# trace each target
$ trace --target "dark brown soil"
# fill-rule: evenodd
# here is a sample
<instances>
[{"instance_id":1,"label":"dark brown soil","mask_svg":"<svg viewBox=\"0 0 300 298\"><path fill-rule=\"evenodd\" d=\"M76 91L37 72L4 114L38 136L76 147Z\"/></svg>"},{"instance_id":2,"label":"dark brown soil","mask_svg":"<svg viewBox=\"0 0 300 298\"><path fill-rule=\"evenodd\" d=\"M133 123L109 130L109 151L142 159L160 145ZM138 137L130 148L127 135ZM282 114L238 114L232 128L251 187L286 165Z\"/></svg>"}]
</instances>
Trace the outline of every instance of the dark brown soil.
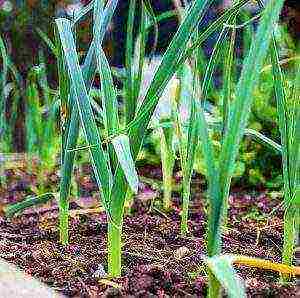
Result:
<instances>
[{"instance_id":1,"label":"dark brown soil","mask_svg":"<svg viewBox=\"0 0 300 298\"><path fill-rule=\"evenodd\" d=\"M189 225L190 233L187 237L181 237L179 231L179 199L174 195L174 210L167 214L160 212L157 191L153 191L148 185L144 184L138 197L133 204L131 214L126 216L124 223L123 272L122 278L111 280L106 277L107 268L106 261L106 217L104 213L96 214L85 214L73 212L71 217L70 246L62 247L58 242L57 216L58 217L57 207L54 202L48 206L30 209L24 214L10 219L0 218L0 257L14 264L54 289L70 297L204 297L207 291L205 267L201 258L205 253L206 201L198 186L194 194L194 198L191 204ZM234 191L230 197L230 205L228 227L224 228L223 239L224 244L223 252L255 256L274 261L280 261L282 244L282 218L281 197L272 198L264 193L246 193ZM278 273L246 268L237 268L241 277L245 280L249 297L300 297L294 282L284 285L278 283ZM26 175L22 184L19 180L10 179L5 189L0 194L0 202L4 204L22 199L27 192L28 184L33 183ZM91 198L83 199L71 203L72 210L80 210L85 200L91 201Z\"/></svg>"}]
</instances>

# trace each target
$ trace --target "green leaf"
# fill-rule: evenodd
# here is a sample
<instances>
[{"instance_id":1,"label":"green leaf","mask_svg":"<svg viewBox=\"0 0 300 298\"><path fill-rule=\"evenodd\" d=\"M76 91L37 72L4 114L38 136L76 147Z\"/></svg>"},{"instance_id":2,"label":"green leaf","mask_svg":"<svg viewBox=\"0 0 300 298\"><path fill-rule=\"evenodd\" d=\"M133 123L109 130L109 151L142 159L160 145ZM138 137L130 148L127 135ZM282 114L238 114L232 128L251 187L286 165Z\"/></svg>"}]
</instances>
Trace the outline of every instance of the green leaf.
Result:
<instances>
[{"instance_id":1,"label":"green leaf","mask_svg":"<svg viewBox=\"0 0 300 298\"><path fill-rule=\"evenodd\" d=\"M108 138L114 135L118 132L119 128L118 109L118 105L116 93L113 82L113 80L109 64L102 48L98 48L96 56L97 60L98 68L100 73L102 93L102 99L103 107L105 118L105 126Z\"/></svg>"},{"instance_id":2,"label":"green leaf","mask_svg":"<svg viewBox=\"0 0 300 298\"><path fill-rule=\"evenodd\" d=\"M18 213L22 212L26 209L31 207L47 203L49 201L55 198L55 194L51 193L47 193L34 197L29 197L22 201L14 204L12 204L5 208L5 215L9 218L13 217L16 213Z\"/></svg>"},{"instance_id":3,"label":"green leaf","mask_svg":"<svg viewBox=\"0 0 300 298\"><path fill-rule=\"evenodd\" d=\"M133 34L134 20L136 9L136 0L130 0L129 3L128 13L127 28L126 42L125 63L126 72L125 91L126 95L125 106L125 111L126 123L129 123L134 118L136 110L137 102L137 98L135 98L134 85L133 61L133 53L134 39Z\"/></svg>"},{"instance_id":4,"label":"green leaf","mask_svg":"<svg viewBox=\"0 0 300 298\"><path fill-rule=\"evenodd\" d=\"M60 241L65 245L68 241L68 198L73 170L75 155L75 151L73 151L76 147L79 134L79 127L80 123L78 109L77 104L76 106L75 91L72 87L69 98L69 104L71 116L68 115L66 126L63 138L62 152L64 156L62 159L63 163L61 171L60 194L59 204L60 210ZM84 80L87 92L90 90L96 71L95 46L95 42L93 41L89 49L83 64L82 68ZM98 43L102 41L117 5L118 0L109 0L106 6L103 14L103 18L101 18L101 24L98 24ZM59 83L64 85L64 82Z\"/></svg>"},{"instance_id":5,"label":"green leaf","mask_svg":"<svg viewBox=\"0 0 300 298\"><path fill-rule=\"evenodd\" d=\"M93 167L98 185L101 190L104 205L107 207L107 203L112 183L112 174L107 159L106 155L103 150L100 138L88 94L86 88L79 62L70 21L63 19L57 19L56 22L68 69L77 104L83 129L86 139L89 144Z\"/></svg>"},{"instance_id":6,"label":"green leaf","mask_svg":"<svg viewBox=\"0 0 300 298\"><path fill-rule=\"evenodd\" d=\"M134 161L131 154L129 140L128 136L122 134L117 136L112 139L112 143L114 147L118 160L121 166L126 178L129 185L133 192L137 194L139 181L137 171L136 172Z\"/></svg>"},{"instance_id":7,"label":"green leaf","mask_svg":"<svg viewBox=\"0 0 300 298\"><path fill-rule=\"evenodd\" d=\"M272 149L281 154L282 152L282 146L272 140L259 132L253 129L245 129L245 136L249 136L259 143L263 145L267 146Z\"/></svg>"},{"instance_id":8,"label":"green leaf","mask_svg":"<svg viewBox=\"0 0 300 298\"><path fill-rule=\"evenodd\" d=\"M219 177L220 193L215 195L211 195L212 201L212 205L211 209L214 213L213 218L210 218L209 230L210 240L208 244L210 255L217 254L220 250L220 238L222 217L227 206L227 201L231 180L233 173L241 139L243 137L249 116L251 107L253 100L253 92L258 80L260 72L267 54L269 46L271 41L274 25L277 21L283 4L283 0L270 0L267 5L264 11L255 37L253 41L247 57L244 62L242 71L236 91L236 98L232 104L228 118L228 129L226 130L219 160Z\"/></svg>"},{"instance_id":9,"label":"green leaf","mask_svg":"<svg viewBox=\"0 0 300 298\"><path fill-rule=\"evenodd\" d=\"M218 255L207 259L206 257L205 262L211 271L219 282L224 288L228 294L229 298L241 298L246 297L246 293L244 284L235 271L232 265L235 258L234 256L226 255Z\"/></svg>"},{"instance_id":10,"label":"green leaf","mask_svg":"<svg viewBox=\"0 0 300 298\"><path fill-rule=\"evenodd\" d=\"M104 52L102 48L102 42L103 36L101 33L101 22L103 18L103 5L102 1L96 1L94 8L94 37L96 53L97 67L99 71L101 80L102 101L105 119L105 125L107 137L114 135L119 130L118 109L118 105L116 93L114 87L112 75L110 67Z\"/></svg>"},{"instance_id":11,"label":"green leaf","mask_svg":"<svg viewBox=\"0 0 300 298\"><path fill-rule=\"evenodd\" d=\"M86 5L80 10L75 14L73 21L73 25L75 25L83 18L93 9L95 1L96 2L98 1L93 0L87 5Z\"/></svg>"},{"instance_id":12,"label":"green leaf","mask_svg":"<svg viewBox=\"0 0 300 298\"><path fill-rule=\"evenodd\" d=\"M47 35L46 33L41 30L41 29L37 27L36 30L38 34L45 43L56 57L58 54L58 53L57 49L55 45L52 41Z\"/></svg>"},{"instance_id":13,"label":"green leaf","mask_svg":"<svg viewBox=\"0 0 300 298\"><path fill-rule=\"evenodd\" d=\"M7 82L8 76L8 69L9 61L7 53L6 47L3 40L0 35L0 55L2 62L2 71L0 71L0 145L4 136L5 138L6 128L6 118L5 114L6 108L6 99L5 90ZM3 148L0 149L3 150Z\"/></svg>"}]
</instances>

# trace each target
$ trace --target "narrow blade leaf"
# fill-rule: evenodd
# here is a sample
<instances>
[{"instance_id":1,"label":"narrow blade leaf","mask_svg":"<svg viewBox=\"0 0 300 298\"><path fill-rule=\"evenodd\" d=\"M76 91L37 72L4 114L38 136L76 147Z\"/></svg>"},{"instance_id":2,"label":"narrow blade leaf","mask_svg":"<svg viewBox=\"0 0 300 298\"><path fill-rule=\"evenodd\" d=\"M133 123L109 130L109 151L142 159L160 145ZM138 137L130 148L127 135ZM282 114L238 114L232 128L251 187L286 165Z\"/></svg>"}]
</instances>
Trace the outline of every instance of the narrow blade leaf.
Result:
<instances>
[{"instance_id":1,"label":"narrow blade leaf","mask_svg":"<svg viewBox=\"0 0 300 298\"><path fill-rule=\"evenodd\" d=\"M136 171L134 162L130 149L130 145L128 136L122 134L112 139L112 143L114 147L119 162L126 177L128 183L133 192L136 193L138 192L138 187L139 181L137 171Z\"/></svg>"},{"instance_id":2,"label":"narrow blade leaf","mask_svg":"<svg viewBox=\"0 0 300 298\"><path fill-rule=\"evenodd\" d=\"M230 298L241 298L246 297L245 287L244 284L238 276L234 269L232 265L234 260L234 256L226 255L219 256L215 256L210 258L205 259L206 264L217 279L227 292Z\"/></svg>"}]
</instances>

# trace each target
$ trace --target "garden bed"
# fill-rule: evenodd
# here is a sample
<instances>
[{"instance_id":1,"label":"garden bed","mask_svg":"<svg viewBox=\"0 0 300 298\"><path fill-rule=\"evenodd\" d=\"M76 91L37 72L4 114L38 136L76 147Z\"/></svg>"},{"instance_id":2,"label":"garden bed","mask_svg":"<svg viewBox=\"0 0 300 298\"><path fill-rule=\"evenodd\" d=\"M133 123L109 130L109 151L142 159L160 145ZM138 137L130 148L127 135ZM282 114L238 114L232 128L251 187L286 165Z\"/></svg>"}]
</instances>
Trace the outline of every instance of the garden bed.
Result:
<instances>
[{"instance_id":1,"label":"garden bed","mask_svg":"<svg viewBox=\"0 0 300 298\"><path fill-rule=\"evenodd\" d=\"M174 196L173 211L167 214L162 212L153 202L155 196L151 194L149 186L145 185L133 204L131 214L125 217L123 239L123 278L109 280L106 276L106 217L104 212L93 213L90 208L84 213L81 208L83 200L71 202L70 244L67 248L60 245L58 239L58 211L55 201L47 206L28 209L25 213L10 220L1 218L0 223L0 256L68 297L120 297L204 297L206 293L206 274L202 258L205 253L205 244L206 206L205 199L198 186L191 204L189 225L190 233L187 237L180 237L179 200ZM263 192L251 194L235 189L230 197L229 223L223 234L223 252L247 255L279 262L281 258L283 213L281 206L282 199L277 196L272 198ZM295 282L285 285L278 283L278 273L238 267L239 275L245 280L249 297L298 297ZM29 185L11 180L5 192L1 193L1 201L5 203L21 199Z\"/></svg>"}]
</instances>

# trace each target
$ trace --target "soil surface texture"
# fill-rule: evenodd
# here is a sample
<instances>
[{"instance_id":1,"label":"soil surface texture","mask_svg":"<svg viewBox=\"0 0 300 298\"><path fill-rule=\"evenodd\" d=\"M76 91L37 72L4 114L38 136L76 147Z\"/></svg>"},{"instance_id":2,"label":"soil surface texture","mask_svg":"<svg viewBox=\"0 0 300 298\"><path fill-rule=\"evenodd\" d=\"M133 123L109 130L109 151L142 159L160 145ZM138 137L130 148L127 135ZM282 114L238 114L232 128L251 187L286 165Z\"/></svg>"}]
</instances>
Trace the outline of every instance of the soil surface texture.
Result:
<instances>
[{"instance_id":1,"label":"soil surface texture","mask_svg":"<svg viewBox=\"0 0 300 298\"><path fill-rule=\"evenodd\" d=\"M70 222L70 243L66 248L58 243L58 209L55 201L47 205L27 209L22 215L15 216L11 219L0 217L0 257L22 269L25 273L30 275L67 297L205 297L207 290L206 270L202 259L206 255L205 242L207 203L201 183L195 178L193 182L193 197L191 203L189 218L189 234L185 237L180 236L180 202L178 194L174 193L172 212L164 213L160 208L160 192L145 182L141 183L140 190L124 220L123 235L123 257L122 278L111 279L107 278L106 248L106 216L104 212L92 212L97 206L92 179L80 177L91 190L86 189L84 197L72 200ZM273 261L280 262L283 236L283 216L282 199L278 194L268 195L263 191L252 192L234 189L229 200L229 217L227 226L223 230L223 252L258 257ZM300 297L300 292L294 280L287 284L280 284L278 273L251 268L236 267L241 278L245 281L248 297ZM35 178L25 173L10 173L5 185L1 190L0 201L2 205L22 200L35 182ZM48 179L52 183L56 183L57 179L52 176ZM148 179L156 178L149 175Z\"/></svg>"}]
</instances>

